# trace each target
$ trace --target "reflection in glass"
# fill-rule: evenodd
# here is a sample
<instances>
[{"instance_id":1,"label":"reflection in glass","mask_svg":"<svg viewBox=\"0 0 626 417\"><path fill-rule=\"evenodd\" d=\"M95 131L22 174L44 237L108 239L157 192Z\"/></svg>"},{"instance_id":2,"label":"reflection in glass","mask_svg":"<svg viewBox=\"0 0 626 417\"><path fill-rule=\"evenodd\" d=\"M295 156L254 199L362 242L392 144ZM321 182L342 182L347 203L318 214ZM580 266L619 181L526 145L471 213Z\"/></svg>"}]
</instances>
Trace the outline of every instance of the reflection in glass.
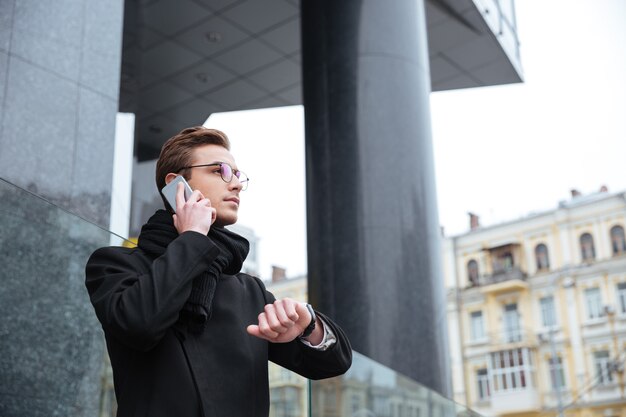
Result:
<instances>
[{"instance_id":1,"label":"reflection in glass","mask_svg":"<svg viewBox=\"0 0 626 417\"><path fill-rule=\"evenodd\" d=\"M353 364L350 370L343 376L325 380L311 381L310 388L310 417L394 417L398 416L409 417L433 416L434 417L478 416L480 415L452 401L408 378L354 351Z\"/></svg>"},{"instance_id":2,"label":"reflection in glass","mask_svg":"<svg viewBox=\"0 0 626 417\"><path fill-rule=\"evenodd\" d=\"M84 286L84 267L89 256L96 248L109 245L112 235L107 231L66 211L19 187L0 179L0 287L0 335L11 335L11 343L0 343L0 415L70 415L79 417L115 413L113 397L106 380L104 345L100 326L95 317ZM111 409L102 411L105 406Z\"/></svg>"}]
</instances>

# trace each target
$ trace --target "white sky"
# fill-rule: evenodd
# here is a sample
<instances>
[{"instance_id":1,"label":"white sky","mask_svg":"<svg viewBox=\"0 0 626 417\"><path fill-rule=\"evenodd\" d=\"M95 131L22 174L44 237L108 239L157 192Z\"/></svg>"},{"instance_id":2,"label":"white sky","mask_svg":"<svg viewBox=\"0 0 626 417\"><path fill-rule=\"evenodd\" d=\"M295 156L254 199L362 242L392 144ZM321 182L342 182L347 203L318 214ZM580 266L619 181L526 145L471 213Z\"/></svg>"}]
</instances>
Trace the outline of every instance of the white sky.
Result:
<instances>
[{"instance_id":1,"label":"white sky","mask_svg":"<svg viewBox=\"0 0 626 417\"><path fill-rule=\"evenodd\" d=\"M574 187L584 193L595 192L604 184L613 192L626 190L626 24L626 0L519 0L515 3L525 82L521 84L435 93L430 96L440 221L449 236L468 230L468 210L480 215L482 226L518 218L531 212L555 208L558 201L569 198L569 190ZM260 276L268 278L273 264L286 267L289 277L306 273L306 231L304 177L304 131L302 106L284 108L215 114L205 124L223 130L230 136L238 166L251 177L250 187L242 197L239 222L254 229L260 239Z\"/></svg>"}]
</instances>

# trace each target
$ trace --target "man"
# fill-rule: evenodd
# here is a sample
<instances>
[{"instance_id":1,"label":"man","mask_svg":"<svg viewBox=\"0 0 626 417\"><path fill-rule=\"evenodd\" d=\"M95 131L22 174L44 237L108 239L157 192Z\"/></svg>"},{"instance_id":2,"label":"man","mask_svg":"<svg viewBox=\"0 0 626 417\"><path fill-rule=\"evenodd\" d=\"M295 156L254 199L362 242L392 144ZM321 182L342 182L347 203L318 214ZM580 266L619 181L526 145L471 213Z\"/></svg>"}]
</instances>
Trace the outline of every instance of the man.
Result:
<instances>
[{"instance_id":1,"label":"man","mask_svg":"<svg viewBox=\"0 0 626 417\"><path fill-rule=\"evenodd\" d=\"M186 202L182 184L178 184L174 215L164 197L164 202L170 211L158 210L143 227L135 249L114 247L102 248L93 253L86 266L86 285L97 316L103 328L113 371L119 416L168 417L214 416L235 417L267 416L269 408L267 364L269 360L311 379L327 378L345 373L351 364L351 347L343 331L328 318L305 304L289 299L276 300L259 279L239 272L249 249L248 241L223 227L236 222L242 189L247 188L247 177L239 170L231 153L228 138L221 131L194 126L184 130L164 143L157 165L156 180L159 191L179 174L185 176L193 192Z\"/></svg>"}]
</instances>

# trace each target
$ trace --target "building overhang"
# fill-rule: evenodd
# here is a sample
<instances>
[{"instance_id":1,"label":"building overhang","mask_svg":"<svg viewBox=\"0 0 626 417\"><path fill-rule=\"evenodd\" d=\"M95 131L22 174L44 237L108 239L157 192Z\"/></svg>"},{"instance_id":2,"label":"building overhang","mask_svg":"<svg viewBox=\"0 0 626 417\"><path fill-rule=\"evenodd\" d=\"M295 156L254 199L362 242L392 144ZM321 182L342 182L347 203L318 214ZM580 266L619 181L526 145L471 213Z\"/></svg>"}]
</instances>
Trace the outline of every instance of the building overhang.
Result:
<instances>
[{"instance_id":1,"label":"building overhang","mask_svg":"<svg viewBox=\"0 0 626 417\"><path fill-rule=\"evenodd\" d=\"M155 159L163 142L184 127L202 124L212 113L302 104L300 44L300 6L298 0L266 0L262 2L233 0L178 1L154 0L127 0L125 6L124 43L120 95L120 111L136 113L136 153L139 160ZM522 82L522 75L514 11L497 2L482 0L425 0L432 92Z\"/></svg>"}]
</instances>

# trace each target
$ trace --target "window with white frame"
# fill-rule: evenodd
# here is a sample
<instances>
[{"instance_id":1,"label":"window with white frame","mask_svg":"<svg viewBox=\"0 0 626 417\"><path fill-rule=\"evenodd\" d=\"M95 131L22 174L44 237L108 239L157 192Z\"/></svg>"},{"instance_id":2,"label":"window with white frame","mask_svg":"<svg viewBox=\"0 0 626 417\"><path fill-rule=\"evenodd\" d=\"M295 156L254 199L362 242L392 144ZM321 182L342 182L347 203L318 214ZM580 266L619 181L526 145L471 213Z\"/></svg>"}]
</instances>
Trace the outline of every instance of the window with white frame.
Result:
<instances>
[{"instance_id":1,"label":"window with white frame","mask_svg":"<svg viewBox=\"0 0 626 417\"><path fill-rule=\"evenodd\" d=\"M552 358L548 359L548 367L550 375L551 386L554 391L563 389L565 386L564 368L563 367L562 358L560 357Z\"/></svg>"},{"instance_id":2,"label":"window with white frame","mask_svg":"<svg viewBox=\"0 0 626 417\"><path fill-rule=\"evenodd\" d=\"M492 395L490 394L489 379L488 372L486 368L476 370L476 376L477 390L478 398L480 401L488 399Z\"/></svg>"},{"instance_id":3,"label":"window with white frame","mask_svg":"<svg viewBox=\"0 0 626 417\"><path fill-rule=\"evenodd\" d=\"M522 390L532 385L531 380L531 376L533 371L531 359L531 354L527 347L497 352L491 354L491 379L494 392L506 392Z\"/></svg>"},{"instance_id":4,"label":"window with white frame","mask_svg":"<svg viewBox=\"0 0 626 417\"><path fill-rule=\"evenodd\" d=\"M594 352L594 365L596 373L596 379L600 385L606 385L611 384L614 380L609 352L605 350L601 351Z\"/></svg>"},{"instance_id":5,"label":"window with white frame","mask_svg":"<svg viewBox=\"0 0 626 417\"><path fill-rule=\"evenodd\" d=\"M517 306L517 303L509 303L504 306L504 336L505 342L510 343L519 342L522 338L522 334L520 324L520 319Z\"/></svg>"},{"instance_id":6,"label":"window with white frame","mask_svg":"<svg viewBox=\"0 0 626 417\"><path fill-rule=\"evenodd\" d=\"M618 283L617 286L617 290L618 302L619 310L621 314L626 314L626 282L622 282L624 283Z\"/></svg>"},{"instance_id":7,"label":"window with white frame","mask_svg":"<svg viewBox=\"0 0 626 417\"><path fill-rule=\"evenodd\" d=\"M601 297L600 288L596 287L592 288L585 289L585 298L587 310L587 317L589 320L598 319L604 315L602 301Z\"/></svg>"},{"instance_id":8,"label":"window with white frame","mask_svg":"<svg viewBox=\"0 0 626 417\"><path fill-rule=\"evenodd\" d=\"M485 333L483 316L482 311L473 311L470 316L470 335L472 341L477 341L481 340L485 338Z\"/></svg>"},{"instance_id":9,"label":"window with white frame","mask_svg":"<svg viewBox=\"0 0 626 417\"><path fill-rule=\"evenodd\" d=\"M540 298L540 305L541 311L542 323L544 327L550 327L556 325L556 313L554 300L554 296L548 296Z\"/></svg>"}]
</instances>

